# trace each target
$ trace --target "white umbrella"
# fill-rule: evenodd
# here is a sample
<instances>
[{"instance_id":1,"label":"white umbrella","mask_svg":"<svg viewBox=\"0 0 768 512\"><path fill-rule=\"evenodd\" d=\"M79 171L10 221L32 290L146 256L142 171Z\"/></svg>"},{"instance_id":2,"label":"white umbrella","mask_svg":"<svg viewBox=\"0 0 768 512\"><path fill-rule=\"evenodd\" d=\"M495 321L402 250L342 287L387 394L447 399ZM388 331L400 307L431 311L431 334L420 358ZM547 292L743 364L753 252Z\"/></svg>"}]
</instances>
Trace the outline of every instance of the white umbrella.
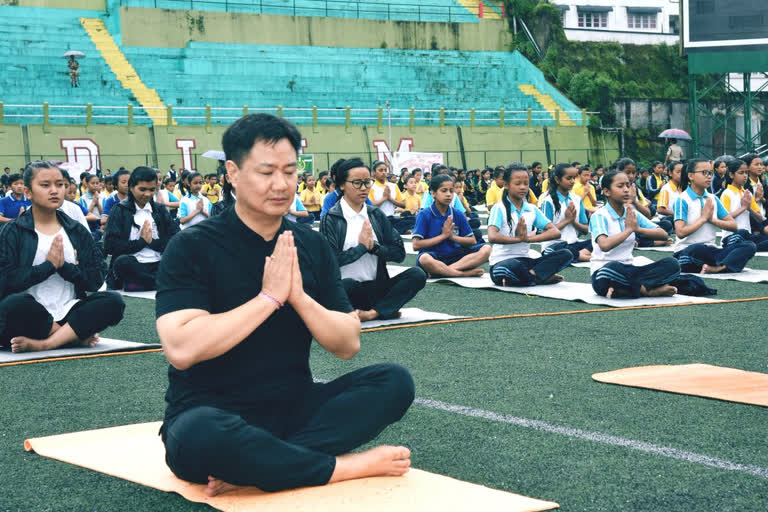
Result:
<instances>
[{"instance_id":1,"label":"white umbrella","mask_svg":"<svg viewBox=\"0 0 768 512\"><path fill-rule=\"evenodd\" d=\"M224 152L219 150L209 150L204 153L201 156L205 158L215 159L216 160L223 161L227 160Z\"/></svg>"},{"instance_id":2,"label":"white umbrella","mask_svg":"<svg viewBox=\"0 0 768 512\"><path fill-rule=\"evenodd\" d=\"M74 50L70 50L63 54L62 57L67 58L73 56L76 58L85 58L86 56L83 52Z\"/></svg>"}]
</instances>

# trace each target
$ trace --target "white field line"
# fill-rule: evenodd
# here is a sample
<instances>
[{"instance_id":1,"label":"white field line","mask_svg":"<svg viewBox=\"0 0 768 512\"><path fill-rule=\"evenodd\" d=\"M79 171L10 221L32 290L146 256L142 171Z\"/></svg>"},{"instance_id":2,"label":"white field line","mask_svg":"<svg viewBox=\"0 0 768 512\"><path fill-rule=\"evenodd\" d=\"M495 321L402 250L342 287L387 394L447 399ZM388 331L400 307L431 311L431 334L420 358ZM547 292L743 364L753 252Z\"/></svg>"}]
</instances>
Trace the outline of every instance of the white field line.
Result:
<instances>
[{"instance_id":1,"label":"white field line","mask_svg":"<svg viewBox=\"0 0 768 512\"><path fill-rule=\"evenodd\" d=\"M541 421L497 413L490 411L452 404L434 400L417 398L414 403L426 407L469 417L483 419L566 436L625 448L729 471L733 471L745 473L768 479L768 468L753 465L736 463L727 460L637 440L629 439L597 432L555 425Z\"/></svg>"}]
</instances>

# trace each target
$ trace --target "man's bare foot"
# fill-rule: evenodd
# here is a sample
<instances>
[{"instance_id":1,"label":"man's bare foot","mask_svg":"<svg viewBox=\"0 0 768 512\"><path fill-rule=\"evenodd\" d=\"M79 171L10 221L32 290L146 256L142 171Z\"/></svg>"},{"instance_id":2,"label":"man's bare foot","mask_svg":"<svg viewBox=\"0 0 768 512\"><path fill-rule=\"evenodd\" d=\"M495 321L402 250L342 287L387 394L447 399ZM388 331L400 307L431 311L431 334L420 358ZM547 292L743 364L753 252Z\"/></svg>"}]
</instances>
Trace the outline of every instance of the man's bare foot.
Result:
<instances>
[{"instance_id":1,"label":"man's bare foot","mask_svg":"<svg viewBox=\"0 0 768 512\"><path fill-rule=\"evenodd\" d=\"M672 296L677 293L677 288L673 286L669 285L664 285L648 290L642 285L640 289L642 295L649 297Z\"/></svg>"},{"instance_id":2,"label":"man's bare foot","mask_svg":"<svg viewBox=\"0 0 768 512\"><path fill-rule=\"evenodd\" d=\"M709 265L706 264L702 265L701 273L704 274L708 274L720 273L726 270L726 266L724 265Z\"/></svg>"},{"instance_id":3,"label":"man's bare foot","mask_svg":"<svg viewBox=\"0 0 768 512\"><path fill-rule=\"evenodd\" d=\"M383 445L363 452L346 454L336 458L336 466L329 482L330 483L347 480L379 476L401 476L408 472L410 465L410 450L402 446L391 446Z\"/></svg>"},{"instance_id":4,"label":"man's bare foot","mask_svg":"<svg viewBox=\"0 0 768 512\"><path fill-rule=\"evenodd\" d=\"M481 268L474 268L476 269L472 269L461 271L457 271L459 272L459 276L464 277L479 277L483 275L485 271Z\"/></svg>"},{"instance_id":5,"label":"man's bare foot","mask_svg":"<svg viewBox=\"0 0 768 512\"><path fill-rule=\"evenodd\" d=\"M356 310L358 314L359 318L361 322L373 320L379 317L379 313L375 310L371 309L372 310Z\"/></svg>"},{"instance_id":6,"label":"man's bare foot","mask_svg":"<svg viewBox=\"0 0 768 512\"><path fill-rule=\"evenodd\" d=\"M36 340L22 336L18 336L11 339L11 350L15 353L39 351L46 350L45 340Z\"/></svg>"},{"instance_id":7,"label":"man's bare foot","mask_svg":"<svg viewBox=\"0 0 768 512\"><path fill-rule=\"evenodd\" d=\"M549 278L543 281L538 279L538 276L536 279L536 283L541 285L552 284L558 283L563 281L564 279L563 275L558 274L554 274Z\"/></svg>"},{"instance_id":8,"label":"man's bare foot","mask_svg":"<svg viewBox=\"0 0 768 512\"><path fill-rule=\"evenodd\" d=\"M207 496L212 497L216 496L220 494L228 492L242 488L242 486L227 483L214 477L209 475L208 478L208 483L206 488L204 492Z\"/></svg>"}]
</instances>

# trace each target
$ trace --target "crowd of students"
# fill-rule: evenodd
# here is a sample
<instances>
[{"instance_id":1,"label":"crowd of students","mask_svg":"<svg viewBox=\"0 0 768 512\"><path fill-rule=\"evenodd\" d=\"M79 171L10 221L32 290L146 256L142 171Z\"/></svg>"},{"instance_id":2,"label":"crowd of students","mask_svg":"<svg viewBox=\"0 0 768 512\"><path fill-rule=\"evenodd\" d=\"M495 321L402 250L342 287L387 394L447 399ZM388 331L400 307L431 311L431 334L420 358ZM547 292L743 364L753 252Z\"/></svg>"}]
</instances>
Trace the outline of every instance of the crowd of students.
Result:
<instances>
[{"instance_id":1,"label":"crowd of students","mask_svg":"<svg viewBox=\"0 0 768 512\"><path fill-rule=\"evenodd\" d=\"M560 282L559 272L572 262L591 262L593 287L598 294L610 296L668 295L675 293L680 272L740 272L756 251L768 250L765 198L765 166L758 155L747 155L742 159L722 158L712 162L700 160L656 162L639 175L633 160L624 157L606 169L598 164L594 176L589 166L577 162L557 164L544 171L540 162L466 171L438 164L429 169L402 169L397 177L386 162L375 161L370 167L358 158L338 160L329 171L303 174L285 218L298 224L320 221L319 228L334 252L348 297L363 320L392 318L422 288L428 276L466 277L483 275L482 264L489 263L492 282L502 286L525 286ZM236 193L224 172L205 176L193 171L164 173L143 165L131 171L122 168L105 178L84 172L78 184L52 162L31 162L21 175L6 175L7 195L0 200L0 222L4 223L2 272L5 277L27 262L32 264L31 274L20 282L6 278L3 296L24 293L40 302L38 287L56 282L56 293L69 298L55 303L73 305L95 286L101 265L108 261L104 274L108 290L152 291L165 247L174 235L224 211L236 202ZM69 263L98 266L76 273L59 270L63 262L47 253L58 252L59 242L46 238L50 233L38 230L31 209L51 209L52 199L34 191L41 169L45 169L46 187L53 191L61 180L65 190L55 194L57 209L69 216L65 224L58 220L59 228L73 230L70 220L83 226L91 234L88 246L79 232L62 238L63 255L102 255L98 262L81 257ZM47 332L18 332L6 322L0 343L16 350L29 350L35 343L10 343L12 338L39 340L45 348L70 309L48 311L52 323ZM675 255L647 267L633 267L632 258L634 246L673 245ZM405 256L402 234L410 234L417 254L416 267L390 278L385 264L402 262ZM80 328L77 340L91 342L96 330ZM17 245L32 226L39 245L29 239L22 248ZM487 242L481 230L481 212L487 212ZM530 243L541 244L541 256L531 257ZM727 231L719 248L715 243L719 230ZM100 316L113 322L117 315L105 314ZM86 284L80 281L85 274L94 279ZM57 215L46 219L55 228ZM120 308L113 297L110 307Z\"/></svg>"},{"instance_id":2,"label":"crowd of students","mask_svg":"<svg viewBox=\"0 0 768 512\"><path fill-rule=\"evenodd\" d=\"M272 491L377 475L402 475L409 469L409 449L382 445L357 454L348 452L374 439L386 426L400 419L414 400L414 381L405 368L386 363L362 368L327 383L314 382L308 364L312 338L333 355L347 360L360 349L360 321L393 318L425 285L428 276L473 277L483 275L483 264L490 264L490 279L498 286L534 286L562 282L561 270L574 261L590 262L593 291L607 297L667 296L692 288L680 272L739 272L767 239L763 162L754 155L712 163L701 159L653 167L653 177L638 178L635 162L625 157L606 169L565 162L546 170L537 162L467 172L442 165L392 174L387 163L378 161L369 166L359 158L337 160L329 171L297 180L297 153L302 144L299 132L287 121L264 114L250 114L229 126L222 140L228 159L219 174L204 177L192 171L162 173L145 165L102 178L85 173L77 184L55 161L28 162L21 176L6 179L10 194L0 202L0 347L18 352L97 344L100 330L120 323L126 306L117 290L157 290L157 331L169 363L166 413L161 431L169 467L181 479L206 484L210 496L247 484ZM634 265L633 248L641 243L675 243L674 255L645 266ZM415 266L391 277L386 264L404 261L406 232L418 252ZM487 211L487 242L479 229ZM715 246L718 229L731 233ZM720 190L712 189L715 172L721 176ZM541 244L541 255L531 252L531 243ZM319 220L317 230L302 225Z\"/></svg>"}]
</instances>

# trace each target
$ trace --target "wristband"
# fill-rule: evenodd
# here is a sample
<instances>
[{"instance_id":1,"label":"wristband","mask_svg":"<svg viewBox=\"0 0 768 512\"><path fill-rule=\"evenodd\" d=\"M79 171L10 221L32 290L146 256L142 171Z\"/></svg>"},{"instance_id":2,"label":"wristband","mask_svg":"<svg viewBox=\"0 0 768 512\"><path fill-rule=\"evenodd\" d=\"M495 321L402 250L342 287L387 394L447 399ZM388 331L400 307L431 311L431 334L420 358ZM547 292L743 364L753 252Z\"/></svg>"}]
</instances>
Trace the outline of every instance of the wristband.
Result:
<instances>
[{"instance_id":1,"label":"wristband","mask_svg":"<svg viewBox=\"0 0 768 512\"><path fill-rule=\"evenodd\" d=\"M262 291L257 295L266 298L267 300L272 302L276 305L278 309L284 306L284 303L279 300L271 295L263 291Z\"/></svg>"}]
</instances>

